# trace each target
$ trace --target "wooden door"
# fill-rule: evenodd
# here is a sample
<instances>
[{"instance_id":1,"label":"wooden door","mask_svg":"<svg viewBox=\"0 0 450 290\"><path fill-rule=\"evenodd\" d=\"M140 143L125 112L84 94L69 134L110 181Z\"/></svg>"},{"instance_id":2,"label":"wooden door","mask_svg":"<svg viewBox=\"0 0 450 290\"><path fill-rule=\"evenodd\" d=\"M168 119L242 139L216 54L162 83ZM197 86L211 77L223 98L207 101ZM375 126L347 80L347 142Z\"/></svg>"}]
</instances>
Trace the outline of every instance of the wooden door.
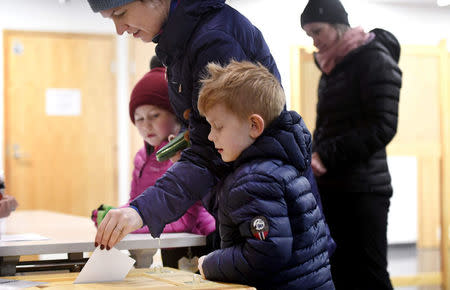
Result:
<instances>
[{"instance_id":1,"label":"wooden door","mask_svg":"<svg viewBox=\"0 0 450 290\"><path fill-rule=\"evenodd\" d=\"M42 209L85 216L89 216L92 209L102 203L113 204L117 203L116 166L116 107L115 80L110 68L115 55L115 43L114 36L7 31L4 34L5 83L5 172L7 192L17 198L21 209Z\"/></svg>"}]
</instances>

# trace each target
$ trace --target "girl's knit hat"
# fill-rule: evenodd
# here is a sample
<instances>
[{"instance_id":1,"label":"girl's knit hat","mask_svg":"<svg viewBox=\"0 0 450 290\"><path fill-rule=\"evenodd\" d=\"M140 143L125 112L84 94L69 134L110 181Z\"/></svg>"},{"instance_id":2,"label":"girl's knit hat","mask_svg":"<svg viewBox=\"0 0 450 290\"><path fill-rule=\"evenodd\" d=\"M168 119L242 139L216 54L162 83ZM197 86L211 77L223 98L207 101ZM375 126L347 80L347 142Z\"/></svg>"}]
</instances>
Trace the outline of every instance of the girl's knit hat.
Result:
<instances>
[{"instance_id":1,"label":"girl's knit hat","mask_svg":"<svg viewBox=\"0 0 450 290\"><path fill-rule=\"evenodd\" d=\"M134 1L137 1L135 0L88 0L89 3L93 11L96 12L118 7Z\"/></svg>"},{"instance_id":2,"label":"girl's knit hat","mask_svg":"<svg viewBox=\"0 0 450 290\"><path fill-rule=\"evenodd\" d=\"M165 68L161 67L158 67L153 69L144 75L142 79L138 81L133 90L131 94L129 106L129 111L130 117L132 122L135 123L134 116L135 111L139 106L148 104L149 105L153 105L166 110L172 113L174 113L169 101L168 90L168 85L167 81L165 77Z\"/></svg>"},{"instance_id":3,"label":"girl's knit hat","mask_svg":"<svg viewBox=\"0 0 450 290\"><path fill-rule=\"evenodd\" d=\"M347 13L341 2L338 0L309 0L309 1L301 15L301 28L306 24L314 22L323 22L333 24L344 24L349 25Z\"/></svg>"}]
</instances>

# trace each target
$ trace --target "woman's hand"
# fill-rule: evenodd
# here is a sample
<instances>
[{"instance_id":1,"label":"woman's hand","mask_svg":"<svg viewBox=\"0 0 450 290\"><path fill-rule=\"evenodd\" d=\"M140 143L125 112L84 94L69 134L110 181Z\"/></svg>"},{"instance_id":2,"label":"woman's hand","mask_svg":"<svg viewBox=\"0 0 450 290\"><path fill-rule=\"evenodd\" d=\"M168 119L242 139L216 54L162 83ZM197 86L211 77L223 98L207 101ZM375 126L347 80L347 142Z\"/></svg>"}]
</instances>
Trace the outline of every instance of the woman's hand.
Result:
<instances>
[{"instance_id":1,"label":"woman's hand","mask_svg":"<svg viewBox=\"0 0 450 290\"><path fill-rule=\"evenodd\" d=\"M311 165L314 175L319 176L321 176L327 172L327 170L325 166L323 164L318 153L316 152L315 152L312 154Z\"/></svg>"},{"instance_id":2,"label":"woman's hand","mask_svg":"<svg viewBox=\"0 0 450 290\"><path fill-rule=\"evenodd\" d=\"M15 210L17 208L18 204L16 200L13 196L7 195L5 194L1 200L0 201L0 218L3 218L9 216L11 212Z\"/></svg>"},{"instance_id":3,"label":"woman's hand","mask_svg":"<svg viewBox=\"0 0 450 290\"><path fill-rule=\"evenodd\" d=\"M174 163L178 161L180 159L181 155L181 151L178 151L177 153L170 158L168 159L173 163ZM172 134L168 136L168 140L169 142L177 136Z\"/></svg>"},{"instance_id":4,"label":"woman's hand","mask_svg":"<svg viewBox=\"0 0 450 290\"><path fill-rule=\"evenodd\" d=\"M101 245L102 250L106 247L107 251L113 247L129 233L135 231L143 226L143 222L138 212L134 209L130 207L125 208L111 209L104 218L99 227L95 239L95 246Z\"/></svg>"},{"instance_id":5,"label":"woman's hand","mask_svg":"<svg viewBox=\"0 0 450 290\"><path fill-rule=\"evenodd\" d=\"M205 278L206 280L205 274L204 276L202 265L204 260L206 256L201 256L198 261L198 266L199 272L204 280Z\"/></svg>"}]
</instances>

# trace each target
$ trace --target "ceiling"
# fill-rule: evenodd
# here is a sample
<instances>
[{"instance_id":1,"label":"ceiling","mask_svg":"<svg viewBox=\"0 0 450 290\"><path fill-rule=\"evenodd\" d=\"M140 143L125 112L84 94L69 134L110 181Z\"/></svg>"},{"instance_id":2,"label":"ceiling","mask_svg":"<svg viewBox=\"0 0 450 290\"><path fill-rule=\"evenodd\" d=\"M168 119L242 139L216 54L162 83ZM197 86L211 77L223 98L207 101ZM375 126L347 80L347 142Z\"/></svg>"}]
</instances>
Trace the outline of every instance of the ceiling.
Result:
<instances>
[{"instance_id":1,"label":"ceiling","mask_svg":"<svg viewBox=\"0 0 450 290\"><path fill-rule=\"evenodd\" d=\"M407 5L415 5L428 6L432 6L436 7L437 5L437 1L435 0L369 0L369 2L378 3L394 4Z\"/></svg>"}]
</instances>

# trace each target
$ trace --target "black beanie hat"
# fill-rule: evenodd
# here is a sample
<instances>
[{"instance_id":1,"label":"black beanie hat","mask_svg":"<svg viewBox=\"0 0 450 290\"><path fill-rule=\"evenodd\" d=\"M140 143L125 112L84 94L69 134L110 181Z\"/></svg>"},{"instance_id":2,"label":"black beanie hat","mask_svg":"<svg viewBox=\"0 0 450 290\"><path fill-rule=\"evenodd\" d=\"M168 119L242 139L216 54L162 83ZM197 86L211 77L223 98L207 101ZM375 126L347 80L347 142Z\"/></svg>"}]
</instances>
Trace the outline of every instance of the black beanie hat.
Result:
<instances>
[{"instance_id":1,"label":"black beanie hat","mask_svg":"<svg viewBox=\"0 0 450 290\"><path fill-rule=\"evenodd\" d=\"M135 0L88 0L89 3L93 11L96 12L118 7L134 1L137 1Z\"/></svg>"},{"instance_id":2,"label":"black beanie hat","mask_svg":"<svg viewBox=\"0 0 450 290\"><path fill-rule=\"evenodd\" d=\"M339 0L309 0L301 16L301 28L306 24L314 22L323 22L333 24L337 23L349 25L347 14L342 4Z\"/></svg>"}]
</instances>

